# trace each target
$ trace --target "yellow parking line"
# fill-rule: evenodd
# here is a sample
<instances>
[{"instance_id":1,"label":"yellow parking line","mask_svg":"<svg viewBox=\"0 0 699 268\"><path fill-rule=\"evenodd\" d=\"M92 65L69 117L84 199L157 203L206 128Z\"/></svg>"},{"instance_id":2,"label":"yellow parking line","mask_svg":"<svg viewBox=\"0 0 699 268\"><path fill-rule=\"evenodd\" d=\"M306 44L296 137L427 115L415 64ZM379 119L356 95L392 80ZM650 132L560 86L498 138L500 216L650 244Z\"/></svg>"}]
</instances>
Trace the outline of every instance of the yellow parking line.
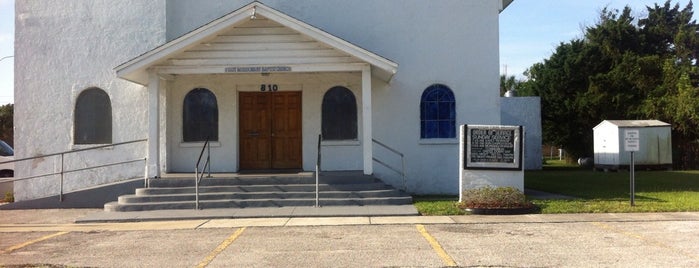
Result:
<instances>
[{"instance_id":1,"label":"yellow parking line","mask_svg":"<svg viewBox=\"0 0 699 268\"><path fill-rule=\"evenodd\" d=\"M420 224L416 225L416 226L418 230L422 235L430 244L434 250L438 255L442 259L446 266L457 266L456 262L454 261L442 247L436 239L428 233L424 226Z\"/></svg>"},{"instance_id":2,"label":"yellow parking line","mask_svg":"<svg viewBox=\"0 0 699 268\"><path fill-rule=\"evenodd\" d=\"M197 265L198 268L202 268L205 267L211 263L216 257L219 254L224 250L238 238L243 232L246 228L247 227L243 227L241 228L240 228L225 240L213 251L203 260Z\"/></svg>"},{"instance_id":3,"label":"yellow parking line","mask_svg":"<svg viewBox=\"0 0 699 268\"><path fill-rule=\"evenodd\" d=\"M692 254L663 243L645 237L639 234L618 229L607 224L600 222L591 222L591 224L603 229L618 233L626 236L640 240L659 247L667 249L671 251L677 252L687 257L697 260L699 260L699 256Z\"/></svg>"},{"instance_id":4,"label":"yellow parking line","mask_svg":"<svg viewBox=\"0 0 699 268\"><path fill-rule=\"evenodd\" d=\"M24 243L9 247L2 251L1 253L9 253L16 250L33 244L62 235L69 233L64 231L65 232L60 232L49 235L33 240Z\"/></svg>"}]
</instances>

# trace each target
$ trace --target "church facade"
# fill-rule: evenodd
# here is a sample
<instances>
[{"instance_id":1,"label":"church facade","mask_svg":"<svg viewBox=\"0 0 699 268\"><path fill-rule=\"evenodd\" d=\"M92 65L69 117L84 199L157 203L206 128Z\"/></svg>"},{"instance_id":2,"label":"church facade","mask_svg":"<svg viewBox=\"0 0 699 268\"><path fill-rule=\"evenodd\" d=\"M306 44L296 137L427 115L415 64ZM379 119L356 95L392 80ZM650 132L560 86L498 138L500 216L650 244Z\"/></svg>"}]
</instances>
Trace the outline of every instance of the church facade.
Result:
<instances>
[{"instance_id":1,"label":"church facade","mask_svg":"<svg viewBox=\"0 0 699 268\"><path fill-rule=\"evenodd\" d=\"M60 187L67 191L106 184L144 175L152 178L171 173L192 173L205 141L211 144L211 173L265 171L314 170L320 145L323 171L362 171L408 192L422 194L456 194L459 190L459 124L500 124L499 69L499 14L512 0L442 1L404 0L373 1L309 0L299 1L267 0L262 2L239 0L183 1L173 0L75 1L16 1L15 147L17 159L137 140L144 141L57 157L49 157L16 163L15 178L29 178L15 182L15 197L18 201L55 195ZM63 186L56 184L56 176L40 176L69 168L75 171L90 162L108 163L130 156L144 161L65 174ZM405 183L393 168L402 166L394 151L404 154Z\"/></svg>"}]
</instances>

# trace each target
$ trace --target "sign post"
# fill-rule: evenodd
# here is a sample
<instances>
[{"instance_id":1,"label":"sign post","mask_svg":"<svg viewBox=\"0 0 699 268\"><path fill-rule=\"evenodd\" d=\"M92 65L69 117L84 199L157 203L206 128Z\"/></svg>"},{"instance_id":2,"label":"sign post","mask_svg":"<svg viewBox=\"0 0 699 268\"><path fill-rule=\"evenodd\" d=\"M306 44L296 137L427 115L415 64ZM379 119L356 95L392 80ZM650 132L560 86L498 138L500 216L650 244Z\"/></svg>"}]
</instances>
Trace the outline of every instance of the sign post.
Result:
<instances>
[{"instance_id":1,"label":"sign post","mask_svg":"<svg viewBox=\"0 0 699 268\"><path fill-rule=\"evenodd\" d=\"M624 131L625 135L625 151L630 152L630 205L635 207L635 167L634 152L639 151L640 147L639 129L627 129Z\"/></svg>"}]
</instances>

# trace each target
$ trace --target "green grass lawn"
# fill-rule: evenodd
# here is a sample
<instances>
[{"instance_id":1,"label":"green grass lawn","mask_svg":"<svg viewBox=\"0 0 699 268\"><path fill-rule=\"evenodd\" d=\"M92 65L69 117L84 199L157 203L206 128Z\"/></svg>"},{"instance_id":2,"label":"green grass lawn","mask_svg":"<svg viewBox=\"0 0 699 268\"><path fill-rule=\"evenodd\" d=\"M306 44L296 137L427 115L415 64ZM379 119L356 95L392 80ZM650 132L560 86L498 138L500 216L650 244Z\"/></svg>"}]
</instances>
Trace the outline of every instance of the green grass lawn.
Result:
<instances>
[{"instance_id":1,"label":"green grass lawn","mask_svg":"<svg viewBox=\"0 0 699 268\"><path fill-rule=\"evenodd\" d=\"M429 195L427 196L413 196L413 202L418 211L422 215L436 216L439 215L462 215L466 213L455 205L459 201L459 196L438 195Z\"/></svg>"},{"instance_id":2,"label":"green grass lawn","mask_svg":"<svg viewBox=\"0 0 699 268\"><path fill-rule=\"evenodd\" d=\"M529 171L525 173L525 188L568 195L576 198L572 200L533 200L533 202L542 208L542 213L573 213L596 212L646 212L699 211L699 171L637 171L635 175L636 194L635 199L636 206L630 206L629 171L611 172L596 172L574 168L558 168L539 171Z\"/></svg>"},{"instance_id":3,"label":"green grass lawn","mask_svg":"<svg viewBox=\"0 0 699 268\"><path fill-rule=\"evenodd\" d=\"M594 213L647 212L699 211L699 171L637 171L635 183L636 187L635 206L630 206L629 171L611 172L594 172L589 169L581 169L574 166L555 162L554 166L545 166L545 170L525 172L525 188L566 195L575 197L571 200L531 200L541 208L541 213ZM464 213L456 207L457 196L414 196L414 203L421 215L457 215Z\"/></svg>"}]
</instances>

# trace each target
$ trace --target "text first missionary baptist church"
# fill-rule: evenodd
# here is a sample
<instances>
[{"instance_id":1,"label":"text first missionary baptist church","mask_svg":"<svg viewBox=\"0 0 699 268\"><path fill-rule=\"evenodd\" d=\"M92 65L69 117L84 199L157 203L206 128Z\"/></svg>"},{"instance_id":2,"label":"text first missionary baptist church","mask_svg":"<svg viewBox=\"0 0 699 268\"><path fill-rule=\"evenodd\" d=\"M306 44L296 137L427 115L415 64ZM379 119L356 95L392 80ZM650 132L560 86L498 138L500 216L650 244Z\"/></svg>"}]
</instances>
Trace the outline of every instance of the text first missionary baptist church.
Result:
<instances>
[{"instance_id":1,"label":"text first missionary baptist church","mask_svg":"<svg viewBox=\"0 0 699 268\"><path fill-rule=\"evenodd\" d=\"M233 173L262 170L269 172L295 170L314 171L320 133L323 171L360 171L402 189L401 175L372 159L390 159L396 156L373 139L405 155L405 189L413 194L459 193L459 124L500 124L499 69L499 15L512 0L358 0L250 1L225 0L21 1L16 1L15 145L17 159L136 140L144 141L68 155L17 162L16 179L37 177L15 182L15 198L19 201L55 195L59 192L55 176L35 177L72 166L75 171L88 163L111 163L135 158L143 161L64 174L64 192L112 183L139 176L153 178L173 173L191 173L206 139L210 140L211 173Z\"/></svg>"}]
</instances>

